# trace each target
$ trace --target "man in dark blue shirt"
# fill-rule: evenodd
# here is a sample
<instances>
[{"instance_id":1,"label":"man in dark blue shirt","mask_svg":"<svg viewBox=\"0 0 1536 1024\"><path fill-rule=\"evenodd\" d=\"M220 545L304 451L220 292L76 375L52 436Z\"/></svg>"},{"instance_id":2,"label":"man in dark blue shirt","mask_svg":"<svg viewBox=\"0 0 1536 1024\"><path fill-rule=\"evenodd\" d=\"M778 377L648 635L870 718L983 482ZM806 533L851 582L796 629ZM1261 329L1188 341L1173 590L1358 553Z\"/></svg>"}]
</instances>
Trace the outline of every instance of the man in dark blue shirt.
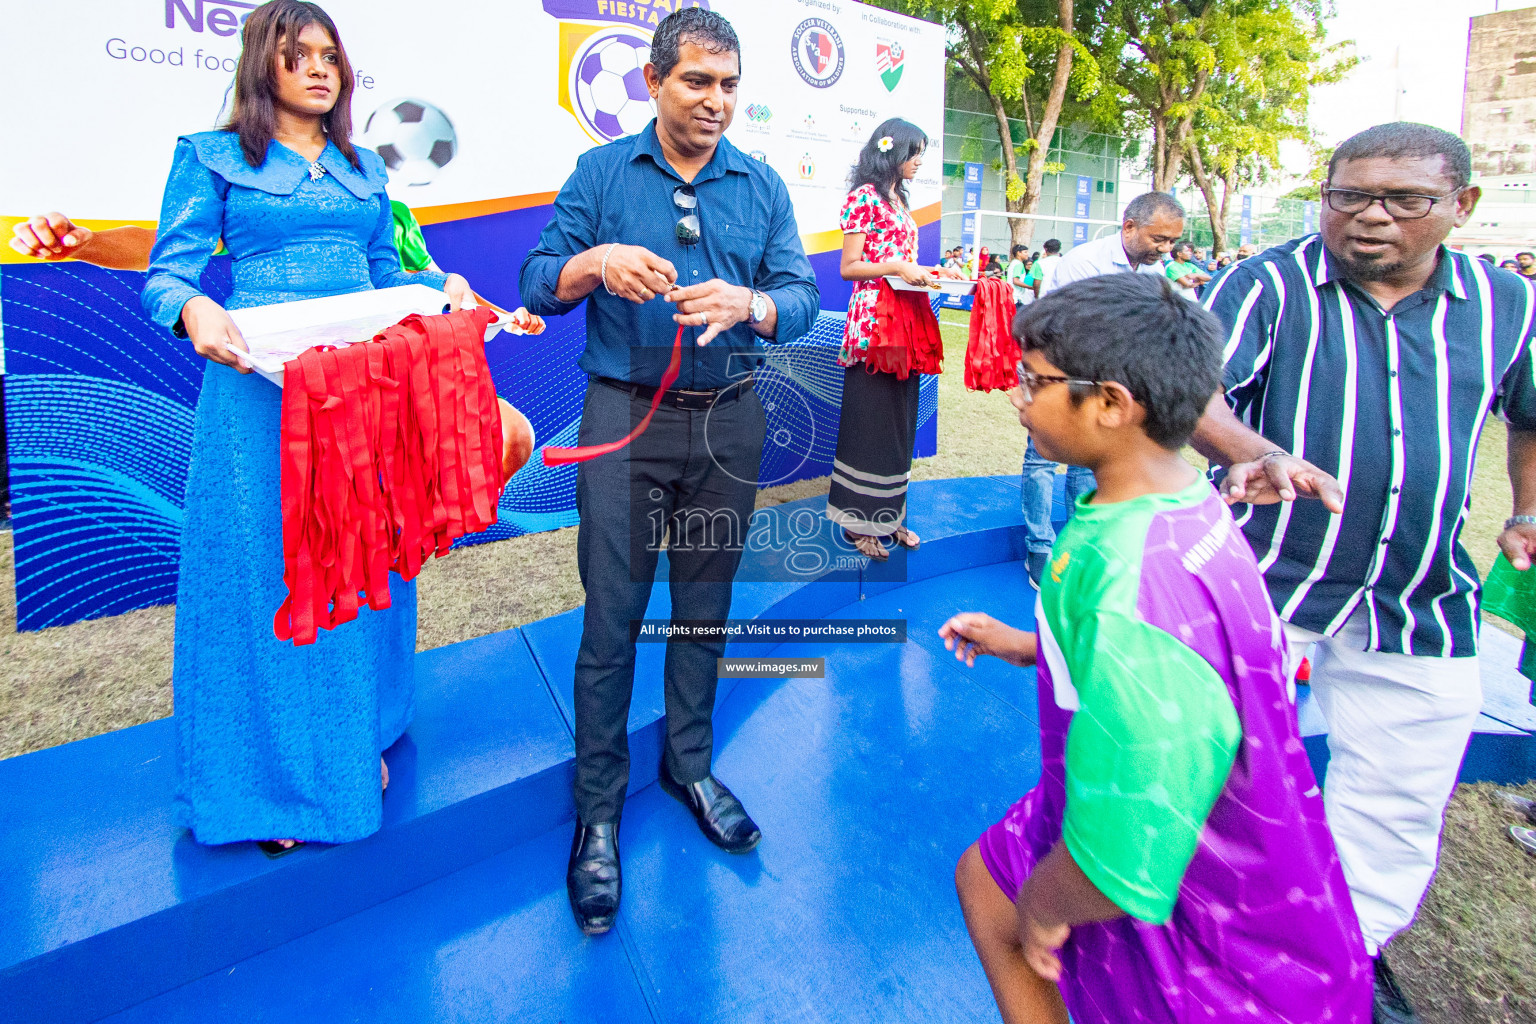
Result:
<instances>
[{"instance_id":1,"label":"man in dark blue shirt","mask_svg":"<svg viewBox=\"0 0 1536 1024\"><path fill-rule=\"evenodd\" d=\"M564 314L586 300L587 340L579 365L591 376L578 436L582 446L621 439L642 419L662 383L680 324L683 337L680 371L646 430L627 447L579 464L577 481L579 571L586 593L583 634L575 671L576 827L567 879L571 908L582 931L596 935L611 929L622 892L617 831L630 770L626 731L636 662L631 622L644 617L663 543L667 546L673 620L724 622L754 502L766 419L751 380L763 340L790 340L808 333L818 312L819 294L801 243L786 185L769 166L744 155L723 137L736 105L740 47L731 25L713 12L686 7L658 24L645 74L658 117L644 132L585 153L555 201L554 217L521 267L521 296L529 309L543 315ZM713 706L723 639L669 639L665 665L666 743L658 777L663 788L690 808L706 838L732 853L755 848L761 833L734 795L711 774Z\"/></svg>"},{"instance_id":2,"label":"man in dark blue shirt","mask_svg":"<svg viewBox=\"0 0 1536 1024\"><path fill-rule=\"evenodd\" d=\"M1498 543L1516 569L1527 570L1536 547L1536 294L1516 276L1443 246L1448 233L1471 217L1479 197L1466 144L1452 134L1420 124L1396 123L1372 128L1340 144L1329 166L1320 234L1290 242L1237 264L1208 284L1203 301L1229 328L1224 395L1214 400L1193 443L1215 463L1230 467L1222 487L1255 554L1297 659L1312 649L1312 692L1327 723L1331 760L1323 800L1369 954L1376 959L1376 1023L1417 1021L1379 952L1411 920L1434 871L1443 813L1482 699L1477 654L1478 571L1458 540L1469 509L1478 438L1490 412L1507 420L1514 508ZM1322 501L1292 501L1300 493Z\"/></svg>"}]
</instances>

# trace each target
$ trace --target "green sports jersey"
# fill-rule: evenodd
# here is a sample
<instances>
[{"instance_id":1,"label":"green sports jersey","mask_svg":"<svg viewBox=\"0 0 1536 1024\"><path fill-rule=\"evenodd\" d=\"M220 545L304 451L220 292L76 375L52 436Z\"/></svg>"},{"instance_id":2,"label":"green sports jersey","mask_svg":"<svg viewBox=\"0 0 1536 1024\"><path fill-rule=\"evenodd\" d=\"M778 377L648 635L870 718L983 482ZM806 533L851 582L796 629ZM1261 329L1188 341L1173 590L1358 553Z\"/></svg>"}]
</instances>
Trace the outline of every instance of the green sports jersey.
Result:
<instances>
[{"instance_id":1,"label":"green sports jersey","mask_svg":"<svg viewBox=\"0 0 1536 1024\"><path fill-rule=\"evenodd\" d=\"M429 269L432 264L432 259L426 248L426 244L418 223L409 207L404 203L391 199L394 227L394 239L401 261L402 269L413 272Z\"/></svg>"},{"instance_id":2,"label":"green sports jersey","mask_svg":"<svg viewBox=\"0 0 1536 1024\"><path fill-rule=\"evenodd\" d=\"M1154 581L1143 581L1143 564L1154 519L1211 501L1214 492L1203 478L1180 493L1145 496L1116 504L1094 505L1080 498L1073 518L1057 539L1041 594L1040 638L1058 706L1073 711L1065 747L1066 805L1061 835L1079 866L1104 895L1135 917L1156 923L1169 919L1207 818L1230 773L1243 730L1226 684L1213 665L1178 637L1148 622L1141 602L1179 600Z\"/></svg>"},{"instance_id":3,"label":"green sports jersey","mask_svg":"<svg viewBox=\"0 0 1536 1024\"><path fill-rule=\"evenodd\" d=\"M1168 278L1175 283L1184 277L1193 274L1201 273L1200 268L1195 264L1176 261L1170 261L1166 266L1166 273Z\"/></svg>"}]
</instances>

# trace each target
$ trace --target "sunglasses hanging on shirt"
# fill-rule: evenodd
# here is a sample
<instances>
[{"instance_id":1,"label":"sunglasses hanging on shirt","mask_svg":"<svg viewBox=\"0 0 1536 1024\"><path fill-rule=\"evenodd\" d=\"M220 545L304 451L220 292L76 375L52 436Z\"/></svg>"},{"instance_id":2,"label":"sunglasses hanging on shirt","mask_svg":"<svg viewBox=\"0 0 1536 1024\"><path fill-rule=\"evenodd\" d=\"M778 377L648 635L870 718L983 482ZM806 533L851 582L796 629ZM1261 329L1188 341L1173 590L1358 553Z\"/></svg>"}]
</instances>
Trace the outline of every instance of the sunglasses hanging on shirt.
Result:
<instances>
[{"instance_id":1,"label":"sunglasses hanging on shirt","mask_svg":"<svg viewBox=\"0 0 1536 1024\"><path fill-rule=\"evenodd\" d=\"M673 193L673 203L684 212L676 223L675 232L678 241L685 246L692 246L701 240L701 225L698 213L698 198L692 186L685 184L677 187Z\"/></svg>"}]
</instances>

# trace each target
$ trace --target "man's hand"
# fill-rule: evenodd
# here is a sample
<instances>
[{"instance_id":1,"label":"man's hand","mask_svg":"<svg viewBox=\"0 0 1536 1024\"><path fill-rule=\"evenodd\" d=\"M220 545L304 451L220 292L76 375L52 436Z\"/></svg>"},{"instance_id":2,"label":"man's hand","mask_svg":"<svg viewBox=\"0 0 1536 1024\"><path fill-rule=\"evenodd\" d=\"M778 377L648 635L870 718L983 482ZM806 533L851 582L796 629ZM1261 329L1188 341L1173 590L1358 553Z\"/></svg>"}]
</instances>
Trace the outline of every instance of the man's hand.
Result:
<instances>
[{"instance_id":1,"label":"man's hand","mask_svg":"<svg viewBox=\"0 0 1536 1024\"><path fill-rule=\"evenodd\" d=\"M1298 494L1318 498L1331 513L1338 514L1343 511L1343 492L1335 478L1302 459L1286 454L1271 454L1256 460L1231 466L1220 486L1221 495L1229 505L1241 502L1253 504L1270 504L1280 501L1294 501Z\"/></svg>"},{"instance_id":2,"label":"man's hand","mask_svg":"<svg viewBox=\"0 0 1536 1024\"><path fill-rule=\"evenodd\" d=\"M664 295L671 291L677 280L677 272L673 264L641 246L623 245L614 245L608 256L604 283L611 292L621 297L637 303L647 302L658 295Z\"/></svg>"},{"instance_id":3,"label":"man's hand","mask_svg":"<svg viewBox=\"0 0 1536 1024\"><path fill-rule=\"evenodd\" d=\"M1024 958L1031 969L1044 979L1055 982L1060 982L1062 970L1058 953L1070 936L1070 926L1057 922L1046 922L1037 917L1032 902L1028 897L1030 887L1026 886L1017 903L1018 932Z\"/></svg>"},{"instance_id":4,"label":"man's hand","mask_svg":"<svg viewBox=\"0 0 1536 1024\"><path fill-rule=\"evenodd\" d=\"M240 331L224 308L209 298L200 295L192 298L183 307L181 316L182 324L197 353L211 361L232 367L244 374L251 373L251 367L232 350L249 351Z\"/></svg>"},{"instance_id":5,"label":"man's hand","mask_svg":"<svg viewBox=\"0 0 1536 1024\"><path fill-rule=\"evenodd\" d=\"M93 231L76 225L62 213L50 212L13 225L13 237L10 241L12 248L25 256L50 261L69 259L92 239Z\"/></svg>"},{"instance_id":6,"label":"man's hand","mask_svg":"<svg viewBox=\"0 0 1536 1024\"><path fill-rule=\"evenodd\" d=\"M676 304L678 311L673 317L674 321L683 326L707 326L705 331L696 342L701 346L708 344L723 331L748 320L752 291L748 288L731 284L719 279L713 279L696 285L672 290L664 296L667 302Z\"/></svg>"},{"instance_id":7,"label":"man's hand","mask_svg":"<svg viewBox=\"0 0 1536 1024\"><path fill-rule=\"evenodd\" d=\"M1037 656L1037 643L1032 635L1001 622L983 613L959 613L946 622L939 631L947 650L954 651L957 659L973 667L977 656L990 655L1020 667L1033 664Z\"/></svg>"},{"instance_id":8,"label":"man's hand","mask_svg":"<svg viewBox=\"0 0 1536 1024\"><path fill-rule=\"evenodd\" d=\"M1525 524L1517 524L1504 529L1498 538L1498 545L1515 570L1524 571L1529 570L1536 555L1536 526Z\"/></svg>"}]
</instances>

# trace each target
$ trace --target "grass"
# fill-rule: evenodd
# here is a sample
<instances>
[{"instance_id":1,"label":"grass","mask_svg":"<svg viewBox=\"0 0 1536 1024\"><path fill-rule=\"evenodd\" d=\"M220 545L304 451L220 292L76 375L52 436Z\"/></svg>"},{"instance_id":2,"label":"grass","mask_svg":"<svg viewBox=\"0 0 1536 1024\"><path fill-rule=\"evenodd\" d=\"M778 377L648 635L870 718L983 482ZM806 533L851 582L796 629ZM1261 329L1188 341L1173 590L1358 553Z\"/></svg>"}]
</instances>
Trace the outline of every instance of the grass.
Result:
<instances>
[{"instance_id":1,"label":"grass","mask_svg":"<svg viewBox=\"0 0 1536 1024\"><path fill-rule=\"evenodd\" d=\"M1504 834L1511 819L1490 800L1490 786L1462 786L1448 809L1440 870L1413 927L1394 941L1390 956L1426 1024L1536 1024L1536 858L1526 857ZM160 607L28 633L15 633L12 535L0 532L0 759L170 715L174 607ZM575 527L460 550L428 564L419 577L419 649L427 649L505 629L576 607L584 598L576 570ZM1004 395L966 392L960 365L965 341L965 315L944 311L942 319L950 370L940 377L938 453L913 464L914 479L1018 473L1025 437ZM1506 437L1502 424L1494 421L1482 439L1471 514L1462 539L1480 569L1487 570L1497 553L1496 537L1511 502L1504 462ZM826 493L827 477L762 491L759 506Z\"/></svg>"}]
</instances>

